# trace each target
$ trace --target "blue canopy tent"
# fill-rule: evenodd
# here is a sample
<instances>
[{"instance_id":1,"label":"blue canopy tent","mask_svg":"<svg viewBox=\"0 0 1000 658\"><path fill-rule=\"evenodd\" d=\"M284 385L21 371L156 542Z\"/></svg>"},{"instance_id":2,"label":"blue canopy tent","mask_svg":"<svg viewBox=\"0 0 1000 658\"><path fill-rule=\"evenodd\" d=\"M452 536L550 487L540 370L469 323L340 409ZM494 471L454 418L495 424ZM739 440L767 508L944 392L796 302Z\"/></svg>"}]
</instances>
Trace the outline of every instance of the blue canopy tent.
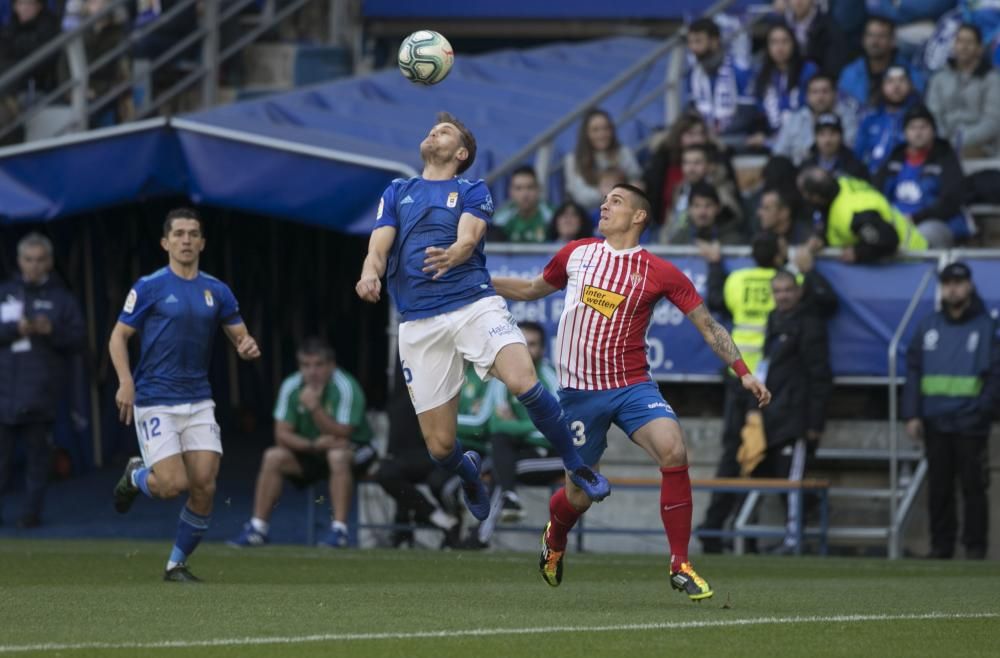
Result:
<instances>
[{"instance_id":1,"label":"blue canopy tent","mask_svg":"<svg viewBox=\"0 0 1000 658\"><path fill-rule=\"evenodd\" d=\"M477 136L480 151L468 177L480 177L659 45L657 40L623 37L574 44L557 44L526 51L504 51L473 57L459 57L449 78L432 88L416 86L393 69L200 112L169 120L156 120L0 150L0 221L40 221L159 195L186 194L195 202L265 214L348 232L366 233L380 192L394 177L415 175L420 167L417 146L441 109L457 115ZM661 59L643 75L637 76L601 105L615 115L662 83L667 63ZM634 144L663 122L663 100L649 105L618 128L620 140ZM577 135L571 128L556 138L555 157L572 150Z\"/></svg>"}]
</instances>

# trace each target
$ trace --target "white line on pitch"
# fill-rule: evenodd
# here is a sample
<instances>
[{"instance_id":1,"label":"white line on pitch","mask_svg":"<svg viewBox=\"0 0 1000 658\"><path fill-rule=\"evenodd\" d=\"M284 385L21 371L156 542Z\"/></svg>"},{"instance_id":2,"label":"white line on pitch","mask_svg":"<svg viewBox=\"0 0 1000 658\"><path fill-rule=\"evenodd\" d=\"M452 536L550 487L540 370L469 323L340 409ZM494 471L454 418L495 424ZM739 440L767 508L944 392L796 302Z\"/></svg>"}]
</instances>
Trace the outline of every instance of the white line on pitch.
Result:
<instances>
[{"instance_id":1,"label":"white line on pitch","mask_svg":"<svg viewBox=\"0 0 1000 658\"><path fill-rule=\"evenodd\" d=\"M119 642L50 643L27 645L0 645L0 653L85 650L90 649L147 649L242 646L344 641L423 639L445 639L465 637L480 637L561 633L600 633L626 631L676 630L727 627L813 623L852 623L876 621L946 620L998 618L1000 613L981 613L959 614L932 612L933 613L864 615L859 614L847 615L792 617L764 617L727 620L648 623L598 626L571 626L479 629L373 633L318 634L295 636L224 638L205 640L173 640L153 642Z\"/></svg>"}]
</instances>

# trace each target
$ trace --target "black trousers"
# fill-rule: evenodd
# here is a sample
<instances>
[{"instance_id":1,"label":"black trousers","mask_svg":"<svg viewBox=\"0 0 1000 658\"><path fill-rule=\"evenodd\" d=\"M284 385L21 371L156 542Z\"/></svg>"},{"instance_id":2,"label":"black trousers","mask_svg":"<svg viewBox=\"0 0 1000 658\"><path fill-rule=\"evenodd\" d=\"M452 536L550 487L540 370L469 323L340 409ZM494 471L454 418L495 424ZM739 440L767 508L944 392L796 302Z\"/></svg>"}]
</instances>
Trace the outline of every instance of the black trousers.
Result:
<instances>
[{"instance_id":1,"label":"black trousers","mask_svg":"<svg viewBox=\"0 0 1000 658\"><path fill-rule=\"evenodd\" d=\"M26 423L17 425L0 424L0 496L9 487L12 477L15 443L19 438L24 441L26 456L26 467L25 471L26 493L22 516L41 516L45 488L48 480L50 464L50 440L52 428L51 423Z\"/></svg>"},{"instance_id":2,"label":"black trousers","mask_svg":"<svg viewBox=\"0 0 1000 658\"><path fill-rule=\"evenodd\" d=\"M733 377L726 377L725 386L722 445L723 451L716 472L716 477L729 478L740 476L740 466L737 460L737 453L741 443L741 431L744 426L747 412L758 407L754 396L744 389L738 380ZM712 496L702 527L710 529L721 529L743 499L743 494L715 492Z\"/></svg>"},{"instance_id":3,"label":"black trousers","mask_svg":"<svg viewBox=\"0 0 1000 658\"><path fill-rule=\"evenodd\" d=\"M397 507L395 522L407 525L412 520L422 524L428 524L435 507L415 486L427 482L437 496L441 487L440 477L434 478L436 466L423 455L387 456L379 462L374 475L376 480L389 496L395 500Z\"/></svg>"},{"instance_id":4,"label":"black trousers","mask_svg":"<svg viewBox=\"0 0 1000 658\"><path fill-rule=\"evenodd\" d=\"M514 491L519 483L529 485L542 485L550 483L564 471L560 457L552 455L552 450L542 453L535 447L507 434L495 434L490 437L494 478L501 491Z\"/></svg>"},{"instance_id":5,"label":"black trousers","mask_svg":"<svg viewBox=\"0 0 1000 658\"><path fill-rule=\"evenodd\" d=\"M925 440L928 469L929 491L929 507L932 553L942 556L952 556L958 534L958 520L955 490L956 477L960 485L964 507L962 530L962 542L966 549L975 551L987 549L988 525L988 505L987 490L989 482L989 467L987 451L987 436L971 436L937 432L927 429Z\"/></svg>"}]
</instances>

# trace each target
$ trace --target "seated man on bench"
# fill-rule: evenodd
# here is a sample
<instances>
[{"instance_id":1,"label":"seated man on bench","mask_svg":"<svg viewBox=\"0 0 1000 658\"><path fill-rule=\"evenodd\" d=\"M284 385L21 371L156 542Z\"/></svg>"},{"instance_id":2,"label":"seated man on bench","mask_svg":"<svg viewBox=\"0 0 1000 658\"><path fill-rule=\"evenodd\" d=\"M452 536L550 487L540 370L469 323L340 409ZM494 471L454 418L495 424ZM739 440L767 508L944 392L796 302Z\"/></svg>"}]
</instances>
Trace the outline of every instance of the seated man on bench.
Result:
<instances>
[{"instance_id":1,"label":"seated man on bench","mask_svg":"<svg viewBox=\"0 0 1000 658\"><path fill-rule=\"evenodd\" d=\"M298 372L285 379L281 386L274 412L275 426L275 445L265 451L256 483L253 516L239 535L228 543L237 547L252 547L264 545L269 542L270 516L280 497L284 477L301 488L328 477L332 516L329 532L319 541L321 545L334 548L346 547L348 542L348 519L355 478L368 471L378 456L370 443L372 434L365 415L365 397L357 381L337 365L333 349L321 338L306 338L297 351Z\"/></svg>"}]
</instances>

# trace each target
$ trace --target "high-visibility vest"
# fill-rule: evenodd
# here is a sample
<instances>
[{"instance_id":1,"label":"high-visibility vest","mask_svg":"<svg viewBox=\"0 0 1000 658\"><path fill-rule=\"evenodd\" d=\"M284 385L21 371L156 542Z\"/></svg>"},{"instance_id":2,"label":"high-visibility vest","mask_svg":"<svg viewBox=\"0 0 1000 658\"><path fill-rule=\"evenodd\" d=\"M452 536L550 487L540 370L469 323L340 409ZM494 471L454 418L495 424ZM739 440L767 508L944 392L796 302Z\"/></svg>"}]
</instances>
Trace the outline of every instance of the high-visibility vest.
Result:
<instances>
[{"instance_id":1,"label":"high-visibility vest","mask_svg":"<svg viewBox=\"0 0 1000 658\"><path fill-rule=\"evenodd\" d=\"M827 219L826 241L828 246L835 247L854 246L858 241L857 235L850 229L855 214L868 211L875 211L885 221L891 224L899 237L899 250L925 250L929 247L927 241L910 220L889 203L881 193L864 180L841 176L838 180L840 191L830 207Z\"/></svg>"},{"instance_id":2,"label":"high-visibility vest","mask_svg":"<svg viewBox=\"0 0 1000 658\"><path fill-rule=\"evenodd\" d=\"M735 270L727 276L724 286L724 301L733 319L732 337L751 373L755 371L762 356L768 315L774 307L771 285L776 270L772 268L751 267Z\"/></svg>"}]
</instances>

